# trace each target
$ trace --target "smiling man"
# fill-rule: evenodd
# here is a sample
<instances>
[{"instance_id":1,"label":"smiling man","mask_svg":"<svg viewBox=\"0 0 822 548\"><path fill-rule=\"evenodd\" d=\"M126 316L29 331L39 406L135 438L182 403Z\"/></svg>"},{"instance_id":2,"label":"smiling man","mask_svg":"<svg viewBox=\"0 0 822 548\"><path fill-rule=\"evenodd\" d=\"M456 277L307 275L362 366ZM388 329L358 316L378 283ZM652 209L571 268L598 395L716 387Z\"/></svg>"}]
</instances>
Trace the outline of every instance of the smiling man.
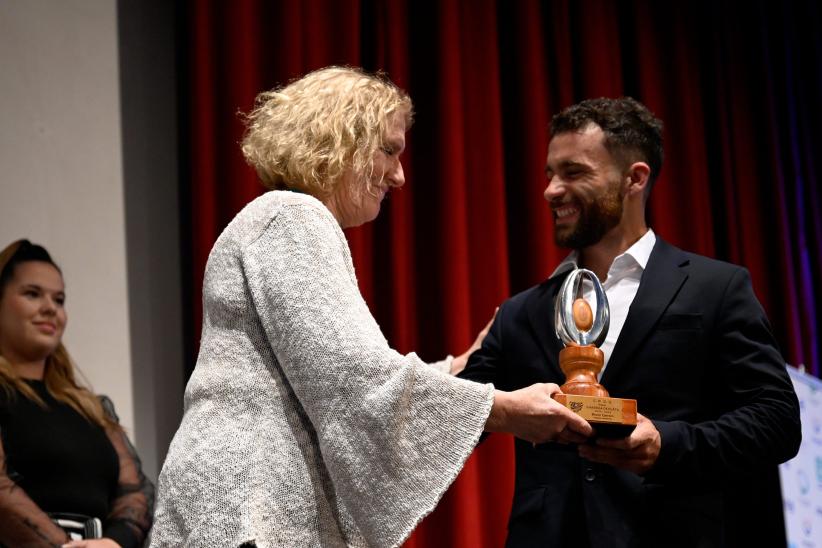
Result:
<instances>
[{"instance_id":1,"label":"smiling man","mask_svg":"<svg viewBox=\"0 0 822 548\"><path fill-rule=\"evenodd\" d=\"M744 268L685 252L665 242L648 227L645 216L646 202L663 163L662 123L645 107L631 98L586 100L554 116L546 165L547 188L543 194L553 213L556 244L573 250L546 281L504 302L480 350L474 352L461 376L507 391L539 382L564 382L557 358L562 346L553 326L555 296L567 274L575 267L593 270L603 283L611 308L611 326L602 348L606 362L600 380L613 397L637 399L640 412L637 429L627 438L573 446L550 443L536 446L516 439L516 483L507 546L644 547L738 546L748 534L738 527L742 491L758 492L776 477L776 465L796 455L801 437L798 403L763 310L752 291L749 274ZM784 545L779 504L764 507L761 497L744 518L761 519L751 529L766 546Z\"/></svg>"}]
</instances>

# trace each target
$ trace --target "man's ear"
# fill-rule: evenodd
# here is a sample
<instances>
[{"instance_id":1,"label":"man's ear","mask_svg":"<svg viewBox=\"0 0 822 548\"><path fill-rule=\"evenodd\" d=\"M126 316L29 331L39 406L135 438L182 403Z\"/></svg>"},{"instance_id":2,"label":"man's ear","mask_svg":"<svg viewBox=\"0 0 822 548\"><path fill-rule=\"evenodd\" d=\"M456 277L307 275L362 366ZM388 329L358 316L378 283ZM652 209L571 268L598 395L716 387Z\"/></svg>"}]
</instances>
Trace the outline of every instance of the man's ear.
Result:
<instances>
[{"instance_id":1,"label":"man's ear","mask_svg":"<svg viewBox=\"0 0 822 548\"><path fill-rule=\"evenodd\" d=\"M650 174L651 170L648 164L644 162L634 162L629 167L625 175L626 193L630 195L643 195L649 182Z\"/></svg>"}]
</instances>

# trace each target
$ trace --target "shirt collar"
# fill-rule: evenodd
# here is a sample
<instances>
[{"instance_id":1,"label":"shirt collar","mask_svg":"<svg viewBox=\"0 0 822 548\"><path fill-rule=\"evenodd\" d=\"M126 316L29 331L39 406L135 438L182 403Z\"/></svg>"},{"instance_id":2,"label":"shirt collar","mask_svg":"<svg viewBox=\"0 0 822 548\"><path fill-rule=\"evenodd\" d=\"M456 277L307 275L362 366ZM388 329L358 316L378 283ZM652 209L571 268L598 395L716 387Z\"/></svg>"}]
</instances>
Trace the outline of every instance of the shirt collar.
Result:
<instances>
[{"instance_id":1,"label":"shirt collar","mask_svg":"<svg viewBox=\"0 0 822 548\"><path fill-rule=\"evenodd\" d=\"M622 263L629 257L644 270L647 264L656 241L656 236L652 229L648 229L646 233L636 242L624 252L616 257L611 265L611 269L615 263ZM574 250L561 262L548 279L553 278L577 267L578 252Z\"/></svg>"}]
</instances>

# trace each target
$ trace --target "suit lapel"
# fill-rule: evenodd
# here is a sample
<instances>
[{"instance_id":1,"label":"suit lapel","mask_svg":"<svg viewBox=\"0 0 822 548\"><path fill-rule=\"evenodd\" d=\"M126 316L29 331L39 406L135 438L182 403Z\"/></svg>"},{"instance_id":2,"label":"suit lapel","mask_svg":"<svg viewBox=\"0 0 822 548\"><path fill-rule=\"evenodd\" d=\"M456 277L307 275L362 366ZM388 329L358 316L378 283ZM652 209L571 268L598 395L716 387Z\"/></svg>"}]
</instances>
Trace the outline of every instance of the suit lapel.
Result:
<instances>
[{"instance_id":1,"label":"suit lapel","mask_svg":"<svg viewBox=\"0 0 822 548\"><path fill-rule=\"evenodd\" d=\"M611 380L630 364L630 359L657 323L677 294L688 276L684 268L689 262L688 257L680 250L658 238L642 276L638 290L602 378L602 384L607 388Z\"/></svg>"},{"instance_id":2,"label":"suit lapel","mask_svg":"<svg viewBox=\"0 0 822 548\"><path fill-rule=\"evenodd\" d=\"M558 355L564 346L556 335L554 324L555 302L556 296L563 281L570 271L550 279L542 283L534 294L526 303L527 316L534 335L545 355L547 367L556 373L562 375L558 362Z\"/></svg>"}]
</instances>

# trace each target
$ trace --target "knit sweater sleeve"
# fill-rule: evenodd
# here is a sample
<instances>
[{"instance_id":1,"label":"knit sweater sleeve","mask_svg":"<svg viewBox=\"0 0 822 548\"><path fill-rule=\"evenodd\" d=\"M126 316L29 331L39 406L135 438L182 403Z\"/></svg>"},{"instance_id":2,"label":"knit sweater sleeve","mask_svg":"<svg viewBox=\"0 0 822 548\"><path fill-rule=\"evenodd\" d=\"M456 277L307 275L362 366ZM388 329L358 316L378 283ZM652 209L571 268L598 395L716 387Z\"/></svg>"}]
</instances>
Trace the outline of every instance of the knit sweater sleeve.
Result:
<instances>
[{"instance_id":1,"label":"knit sweater sleeve","mask_svg":"<svg viewBox=\"0 0 822 548\"><path fill-rule=\"evenodd\" d=\"M252 300L273 351L292 388L313 425L321 452L340 504L344 504L368 543L378 546L398 546L425 515L431 511L459 471L478 440L493 403L493 387L455 378L423 363L415 354L401 355L390 348L358 290L345 237L329 212L318 206L301 204L284 206L262 233L243 250L241 261Z\"/></svg>"}]
</instances>

